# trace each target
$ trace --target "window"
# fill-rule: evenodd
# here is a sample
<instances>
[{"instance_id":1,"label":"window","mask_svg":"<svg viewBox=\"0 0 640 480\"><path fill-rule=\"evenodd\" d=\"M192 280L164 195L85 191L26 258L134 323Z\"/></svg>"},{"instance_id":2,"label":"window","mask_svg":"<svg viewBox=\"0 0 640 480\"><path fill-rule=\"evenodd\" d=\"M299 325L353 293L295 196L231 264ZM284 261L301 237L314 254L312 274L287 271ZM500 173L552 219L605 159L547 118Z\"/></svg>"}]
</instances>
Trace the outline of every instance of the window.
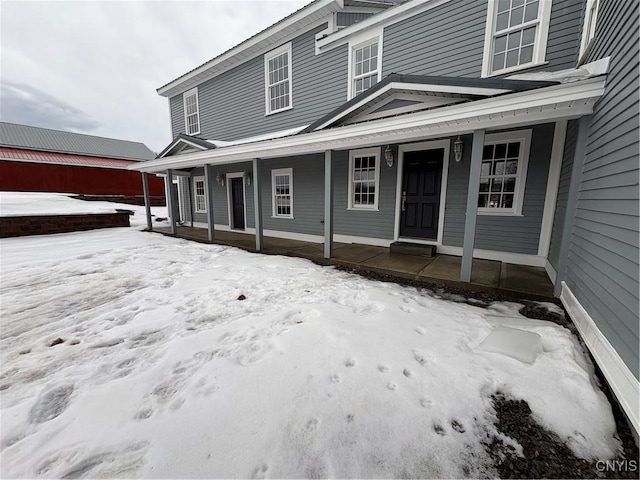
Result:
<instances>
[{"instance_id":1,"label":"window","mask_svg":"<svg viewBox=\"0 0 640 480\"><path fill-rule=\"evenodd\" d=\"M204 177L194 177L194 205L196 213L206 213L206 205L205 188L205 184Z\"/></svg>"},{"instance_id":2,"label":"window","mask_svg":"<svg viewBox=\"0 0 640 480\"><path fill-rule=\"evenodd\" d=\"M200 132L198 97L197 87L183 94L183 98L185 115L185 126L186 134L191 135L199 134Z\"/></svg>"},{"instance_id":3,"label":"window","mask_svg":"<svg viewBox=\"0 0 640 480\"><path fill-rule=\"evenodd\" d=\"M349 178L349 209L357 209L378 210L378 205L380 149L378 148L350 151Z\"/></svg>"},{"instance_id":4,"label":"window","mask_svg":"<svg viewBox=\"0 0 640 480\"><path fill-rule=\"evenodd\" d=\"M490 135L486 136L483 150L478 202L478 212L492 214L510 214L521 215L528 160L531 130L524 130Z\"/></svg>"},{"instance_id":5,"label":"window","mask_svg":"<svg viewBox=\"0 0 640 480\"><path fill-rule=\"evenodd\" d=\"M509 72L544 63L549 25L549 20L552 0L489 0L485 38L485 45L483 63L483 76Z\"/></svg>"},{"instance_id":6,"label":"window","mask_svg":"<svg viewBox=\"0 0 640 480\"><path fill-rule=\"evenodd\" d=\"M280 169L272 170L272 186L273 208L273 217L293 218L293 184L292 180L293 176L291 167L287 169Z\"/></svg>"},{"instance_id":7,"label":"window","mask_svg":"<svg viewBox=\"0 0 640 480\"><path fill-rule=\"evenodd\" d=\"M365 91L380 81L381 69L381 54L382 34L377 37L353 46L350 43L349 66L349 98L352 98Z\"/></svg>"},{"instance_id":8,"label":"window","mask_svg":"<svg viewBox=\"0 0 640 480\"><path fill-rule=\"evenodd\" d=\"M598 7L598 0L587 0L586 5L580 50L580 59L584 55L591 41L595 35L595 31Z\"/></svg>"},{"instance_id":9,"label":"window","mask_svg":"<svg viewBox=\"0 0 640 480\"><path fill-rule=\"evenodd\" d=\"M291 51L291 42L265 55L265 84L266 114L270 114L285 110L292 108L292 92Z\"/></svg>"}]
</instances>

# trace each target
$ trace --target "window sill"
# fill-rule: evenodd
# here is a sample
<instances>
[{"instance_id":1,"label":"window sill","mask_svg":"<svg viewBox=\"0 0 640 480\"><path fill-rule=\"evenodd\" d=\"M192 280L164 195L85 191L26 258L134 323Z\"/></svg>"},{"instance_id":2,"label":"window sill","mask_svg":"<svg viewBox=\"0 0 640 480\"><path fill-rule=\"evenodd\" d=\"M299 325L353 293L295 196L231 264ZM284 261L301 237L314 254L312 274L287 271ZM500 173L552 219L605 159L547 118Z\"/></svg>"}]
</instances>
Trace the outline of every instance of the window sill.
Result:
<instances>
[{"instance_id":1,"label":"window sill","mask_svg":"<svg viewBox=\"0 0 640 480\"><path fill-rule=\"evenodd\" d=\"M185 132L186 135L191 136L198 135L200 134L200 130L199 130L196 132L189 133Z\"/></svg>"},{"instance_id":2,"label":"window sill","mask_svg":"<svg viewBox=\"0 0 640 480\"><path fill-rule=\"evenodd\" d=\"M205 214L208 212L204 211L200 211L194 210L194 214Z\"/></svg>"},{"instance_id":3,"label":"window sill","mask_svg":"<svg viewBox=\"0 0 640 480\"><path fill-rule=\"evenodd\" d=\"M352 207L348 207L347 210L349 211L368 212L377 212L380 210L376 207L377 208L364 208Z\"/></svg>"},{"instance_id":4,"label":"window sill","mask_svg":"<svg viewBox=\"0 0 640 480\"><path fill-rule=\"evenodd\" d=\"M276 219L293 219L296 217L292 216L282 216L272 215L271 218Z\"/></svg>"},{"instance_id":5,"label":"window sill","mask_svg":"<svg viewBox=\"0 0 640 480\"><path fill-rule=\"evenodd\" d=\"M496 212L486 211L478 211L477 214L479 216L493 216L514 217L524 217L523 213L508 212L494 211Z\"/></svg>"},{"instance_id":6,"label":"window sill","mask_svg":"<svg viewBox=\"0 0 640 480\"><path fill-rule=\"evenodd\" d=\"M483 74L481 78L489 78L508 74L517 72L535 67L546 65L550 62L546 61L543 61L541 62L536 62L523 65L520 65L501 70L500 71Z\"/></svg>"},{"instance_id":7,"label":"window sill","mask_svg":"<svg viewBox=\"0 0 640 480\"><path fill-rule=\"evenodd\" d=\"M264 116L269 116L286 111L294 109L293 108L293 106L290 106L285 108L270 112L266 112Z\"/></svg>"}]
</instances>

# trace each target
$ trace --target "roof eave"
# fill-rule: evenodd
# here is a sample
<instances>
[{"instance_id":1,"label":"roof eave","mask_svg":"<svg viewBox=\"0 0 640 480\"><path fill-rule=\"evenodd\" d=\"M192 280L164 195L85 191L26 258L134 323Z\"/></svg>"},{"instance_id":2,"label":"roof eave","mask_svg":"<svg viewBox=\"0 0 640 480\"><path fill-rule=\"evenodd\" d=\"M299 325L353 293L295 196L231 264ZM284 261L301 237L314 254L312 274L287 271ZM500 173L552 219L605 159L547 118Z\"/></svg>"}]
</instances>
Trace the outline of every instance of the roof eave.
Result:
<instances>
[{"instance_id":1,"label":"roof eave","mask_svg":"<svg viewBox=\"0 0 640 480\"><path fill-rule=\"evenodd\" d=\"M278 139L184 155L179 158L173 157L133 165L128 169L146 172L159 172L171 168L187 168L211 164L232 163L253 158L270 158L313 153L331 149L347 149L376 144L408 142L428 137L432 138L465 133L480 128L509 128L524 124L543 123L560 119L575 118L592 113L595 101L604 93L606 77L596 77L584 81L566 84L555 85L535 90L514 93L463 104L458 104L435 111L428 111L319 131Z\"/></svg>"},{"instance_id":2,"label":"roof eave","mask_svg":"<svg viewBox=\"0 0 640 480\"><path fill-rule=\"evenodd\" d=\"M165 97L171 97L223 72L240 62L244 62L248 59L276 47L287 36L317 22L319 16L325 16L342 9L344 0L317 0L298 11L225 52L163 86L157 89L158 94Z\"/></svg>"}]
</instances>

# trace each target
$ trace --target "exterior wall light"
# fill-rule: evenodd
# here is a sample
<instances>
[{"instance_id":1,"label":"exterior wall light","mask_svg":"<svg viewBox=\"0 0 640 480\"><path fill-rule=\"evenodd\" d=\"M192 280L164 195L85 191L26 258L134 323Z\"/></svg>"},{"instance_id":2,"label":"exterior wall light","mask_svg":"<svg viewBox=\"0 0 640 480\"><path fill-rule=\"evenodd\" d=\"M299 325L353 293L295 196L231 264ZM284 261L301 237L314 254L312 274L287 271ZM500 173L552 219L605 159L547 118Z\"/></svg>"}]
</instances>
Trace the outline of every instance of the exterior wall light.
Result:
<instances>
[{"instance_id":1,"label":"exterior wall light","mask_svg":"<svg viewBox=\"0 0 640 480\"><path fill-rule=\"evenodd\" d=\"M225 182L224 181L224 175L220 172L218 172L216 176L216 180L219 186L224 187Z\"/></svg>"},{"instance_id":2,"label":"exterior wall light","mask_svg":"<svg viewBox=\"0 0 640 480\"><path fill-rule=\"evenodd\" d=\"M460 137L459 135L456 140L454 142L453 147L455 159L456 162L460 162L462 160L463 146L463 142Z\"/></svg>"},{"instance_id":3,"label":"exterior wall light","mask_svg":"<svg viewBox=\"0 0 640 480\"><path fill-rule=\"evenodd\" d=\"M393 165L394 159L392 150L390 146L391 145L387 145L384 151L384 156L387 164L390 169Z\"/></svg>"},{"instance_id":4,"label":"exterior wall light","mask_svg":"<svg viewBox=\"0 0 640 480\"><path fill-rule=\"evenodd\" d=\"M244 179L247 186L251 186L251 176L250 172L246 171L244 171L243 174Z\"/></svg>"}]
</instances>

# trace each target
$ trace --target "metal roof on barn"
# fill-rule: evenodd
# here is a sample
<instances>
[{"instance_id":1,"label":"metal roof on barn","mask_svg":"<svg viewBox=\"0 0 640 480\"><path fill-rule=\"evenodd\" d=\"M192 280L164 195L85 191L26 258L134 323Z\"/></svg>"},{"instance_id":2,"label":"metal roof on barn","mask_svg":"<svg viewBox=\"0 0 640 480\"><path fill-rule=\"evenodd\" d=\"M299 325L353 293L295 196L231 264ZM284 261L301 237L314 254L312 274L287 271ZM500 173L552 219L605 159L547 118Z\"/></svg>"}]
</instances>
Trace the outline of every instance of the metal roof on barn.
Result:
<instances>
[{"instance_id":1,"label":"metal roof on barn","mask_svg":"<svg viewBox=\"0 0 640 480\"><path fill-rule=\"evenodd\" d=\"M134 161L73 154L29 150L0 147L0 160L11 161L34 163L41 163L61 165L88 167L94 167L126 170L128 166L138 163Z\"/></svg>"},{"instance_id":2,"label":"metal roof on barn","mask_svg":"<svg viewBox=\"0 0 640 480\"><path fill-rule=\"evenodd\" d=\"M0 122L0 146L21 149L108 158L136 161L153 160L156 156L144 143L75 133L4 122Z\"/></svg>"}]
</instances>

